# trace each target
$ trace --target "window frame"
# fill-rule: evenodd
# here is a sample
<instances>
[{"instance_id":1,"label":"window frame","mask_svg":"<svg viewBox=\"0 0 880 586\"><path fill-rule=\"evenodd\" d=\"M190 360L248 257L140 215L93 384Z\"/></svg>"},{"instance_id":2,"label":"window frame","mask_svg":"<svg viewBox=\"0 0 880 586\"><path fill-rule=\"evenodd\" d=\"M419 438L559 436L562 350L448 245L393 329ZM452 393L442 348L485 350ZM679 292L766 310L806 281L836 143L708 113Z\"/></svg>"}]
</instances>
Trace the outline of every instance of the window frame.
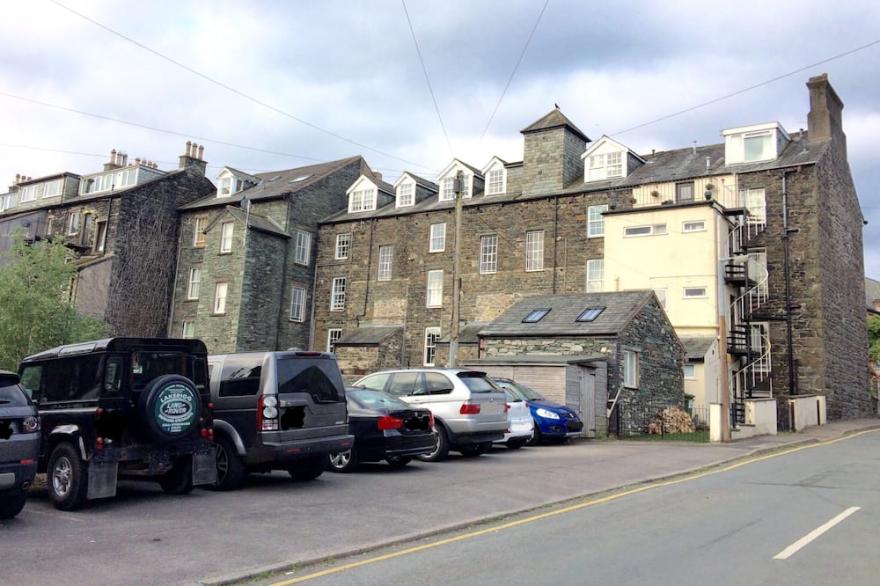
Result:
<instances>
[{"instance_id":1,"label":"window frame","mask_svg":"<svg viewBox=\"0 0 880 586\"><path fill-rule=\"evenodd\" d=\"M430 224L429 229L429 247L428 252L431 253L445 252L446 232L446 222ZM435 238L434 231L435 228L442 228L442 236ZM441 248L434 248L434 243L435 239L439 239L441 243Z\"/></svg>"},{"instance_id":2,"label":"window frame","mask_svg":"<svg viewBox=\"0 0 880 586\"><path fill-rule=\"evenodd\" d=\"M344 311L347 291L347 277L343 276L334 277L331 283L330 306L330 311Z\"/></svg>"},{"instance_id":3,"label":"window frame","mask_svg":"<svg viewBox=\"0 0 880 586\"><path fill-rule=\"evenodd\" d=\"M303 266L309 266L311 261L312 239L312 233L304 230L297 229L295 232L294 255L294 263Z\"/></svg>"},{"instance_id":4,"label":"window frame","mask_svg":"<svg viewBox=\"0 0 880 586\"><path fill-rule=\"evenodd\" d=\"M605 179L620 178L624 176L624 170L623 151L613 151L605 154ZM612 156L616 157L616 162L611 161Z\"/></svg>"},{"instance_id":5,"label":"window frame","mask_svg":"<svg viewBox=\"0 0 880 586\"><path fill-rule=\"evenodd\" d=\"M101 253L105 252L106 248L106 242L108 227L108 222L105 220L95 222L96 224L95 251Z\"/></svg>"},{"instance_id":6,"label":"window frame","mask_svg":"<svg viewBox=\"0 0 880 586\"><path fill-rule=\"evenodd\" d=\"M191 319L186 319L182 321L181 328L181 337L184 339L195 339L195 332L194 328L195 324L195 321ZM187 330L190 329L189 335L187 335Z\"/></svg>"},{"instance_id":7,"label":"window frame","mask_svg":"<svg viewBox=\"0 0 880 586\"><path fill-rule=\"evenodd\" d=\"M189 276L187 281L186 300L188 301L198 301L200 295L201 275L201 266L194 266L190 268ZM197 276L196 280L193 276Z\"/></svg>"},{"instance_id":8,"label":"window frame","mask_svg":"<svg viewBox=\"0 0 880 586\"><path fill-rule=\"evenodd\" d=\"M526 232L525 245L525 272L541 272L544 270L545 240L545 230L542 229L538 230L530 230ZM534 239L538 234L541 238ZM536 263L531 266L532 263Z\"/></svg>"},{"instance_id":9,"label":"window frame","mask_svg":"<svg viewBox=\"0 0 880 586\"><path fill-rule=\"evenodd\" d=\"M696 380L695 363L684 363L682 369L683 376L684 380ZM686 372L690 369L690 375Z\"/></svg>"},{"instance_id":10,"label":"window frame","mask_svg":"<svg viewBox=\"0 0 880 586\"><path fill-rule=\"evenodd\" d=\"M590 205L587 209L587 238L593 238L604 237L604 218L603 213L609 210L609 204L599 204L597 205ZM599 210L598 215L599 219L591 218L595 210ZM594 226L599 225L602 230L599 232L594 232Z\"/></svg>"},{"instance_id":11,"label":"window frame","mask_svg":"<svg viewBox=\"0 0 880 586\"><path fill-rule=\"evenodd\" d=\"M682 299L704 299L708 298L708 286L702 285L704 286L686 286L682 288ZM704 294L700 295L688 295L688 290L696 291L697 290L702 290Z\"/></svg>"},{"instance_id":12,"label":"window frame","mask_svg":"<svg viewBox=\"0 0 880 586\"><path fill-rule=\"evenodd\" d=\"M775 132L771 129L767 129L742 133L742 154L744 163L759 162L773 159L775 156L773 145L773 139ZM747 145L749 141L756 139L762 139L763 146L767 146L766 150L762 149L762 156L758 158L750 158L747 156L748 150Z\"/></svg>"},{"instance_id":13,"label":"window frame","mask_svg":"<svg viewBox=\"0 0 880 586\"><path fill-rule=\"evenodd\" d=\"M585 293L602 292L604 288L604 258L598 258L596 259L588 259L585 268ZM600 267L601 278L597 280L598 279L591 278L591 262L594 267L597 263ZM594 288L596 283L598 283L598 288ZM591 282L594 285L591 287Z\"/></svg>"},{"instance_id":14,"label":"window frame","mask_svg":"<svg viewBox=\"0 0 880 586\"><path fill-rule=\"evenodd\" d=\"M603 313L606 308L605 306L590 306L585 308L579 314L575 320L578 323L589 323L593 322Z\"/></svg>"},{"instance_id":15,"label":"window frame","mask_svg":"<svg viewBox=\"0 0 880 586\"><path fill-rule=\"evenodd\" d=\"M303 323L305 320L306 308L306 288L299 284L292 284L290 290L289 321L299 323ZM299 313L298 318L294 312L295 307L299 309ZM297 304L297 293L299 296L299 300Z\"/></svg>"},{"instance_id":16,"label":"window frame","mask_svg":"<svg viewBox=\"0 0 880 586\"><path fill-rule=\"evenodd\" d=\"M423 343L423 365L427 367L435 367L437 351L437 343L441 336L441 328L438 326L430 326L425 328ZM432 350L430 362L428 359L429 354L429 349ZM433 345L429 345L429 340L433 341Z\"/></svg>"},{"instance_id":17,"label":"window frame","mask_svg":"<svg viewBox=\"0 0 880 586\"><path fill-rule=\"evenodd\" d=\"M541 321L553 308L536 308L529 311L522 319L521 323L537 323Z\"/></svg>"},{"instance_id":18,"label":"window frame","mask_svg":"<svg viewBox=\"0 0 880 586\"><path fill-rule=\"evenodd\" d=\"M435 269L426 271L426 308L441 308L443 304L444 274L444 269ZM436 295L437 299L436 303L432 303L432 291ZM435 282L432 290L432 276Z\"/></svg>"},{"instance_id":19,"label":"window frame","mask_svg":"<svg viewBox=\"0 0 880 586\"><path fill-rule=\"evenodd\" d=\"M480 236L479 255L479 272L481 275L490 274L496 274L498 266L498 234L485 234Z\"/></svg>"},{"instance_id":20,"label":"window frame","mask_svg":"<svg viewBox=\"0 0 880 586\"><path fill-rule=\"evenodd\" d=\"M676 182L674 185L675 195L675 203L691 203L696 201L695 181ZM690 198L682 198L682 191L689 187L690 191Z\"/></svg>"},{"instance_id":21,"label":"window frame","mask_svg":"<svg viewBox=\"0 0 880 586\"><path fill-rule=\"evenodd\" d=\"M416 186L415 182L410 181L406 181L397 186L396 207L400 208L405 207L410 207L415 205L415 196ZM404 188L408 189L407 193L404 193ZM407 199L403 200L405 196Z\"/></svg>"},{"instance_id":22,"label":"window frame","mask_svg":"<svg viewBox=\"0 0 880 586\"><path fill-rule=\"evenodd\" d=\"M689 233L702 232L707 231L706 222L705 220L686 220L682 222L682 233ZM688 229L688 225L700 225L700 227L695 229Z\"/></svg>"},{"instance_id":23,"label":"window frame","mask_svg":"<svg viewBox=\"0 0 880 586\"><path fill-rule=\"evenodd\" d=\"M82 211L76 211L72 212L68 215L67 232L67 236L74 236L79 234L81 229L82 223Z\"/></svg>"},{"instance_id":24,"label":"window frame","mask_svg":"<svg viewBox=\"0 0 880 586\"><path fill-rule=\"evenodd\" d=\"M326 352L335 354L335 345L342 336L342 328L328 328L327 341Z\"/></svg>"},{"instance_id":25,"label":"window frame","mask_svg":"<svg viewBox=\"0 0 880 586\"><path fill-rule=\"evenodd\" d=\"M378 251L377 281L392 281L393 268L394 245L380 245ZM383 260L383 253L385 253L385 257Z\"/></svg>"},{"instance_id":26,"label":"window frame","mask_svg":"<svg viewBox=\"0 0 880 586\"><path fill-rule=\"evenodd\" d=\"M352 232L337 233L336 236L334 251L334 260L344 260L349 259L351 250ZM344 255L340 255L340 250L344 248Z\"/></svg>"},{"instance_id":27,"label":"window frame","mask_svg":"<svg viewBox=\"0 0 880 586\"><path fill-rule=\"evenodd\" d=\"M363 189L359 189L352 191L349 197L349 213L356 213L375 210L377 201L377 189L372 187L368 187Z\"/></svg>"},{"instance_id":28,"label":"window frame","mask_svg":"<svg viewBox=\"0 0 880 586\"><path fill-rule=\"evenodd\" d=\"M215 288L212 307L212 315L217 316L222 315L226 315L226 303L228 296L228 282L224 281L215 282ZM222 288L223 293L222 298L219 294Z\"/></svg>"},{"instance_id":29,"label":"window frame","mask_svg":"<svg viewBox=\"0 0 880 586\"><path fill-rule=\"evenodd\" d=\"M485 177L485 184L486 188L485 192L487 196L500 195L506 193L506 170L502 167L497 167L490 170ZM498 175L497 180L493 179L493 174L497 173ZM496 185L496 189L492 187Z\"/></svg>"},{"instance_id":30,"label":"window frame","mask_svg":"<svg viewBox=\"0 0 880 586\"><path fill-rule=\"evenodd\" d=\"M656 236L666 235L669 234L667 224L663 223L659 223L657 224L629 226L625 226L623 237L626 238L632 238ZM648 232L644 233L632 234L628 231L634 230L638 230L640 229L648 229ZM663 231L658 231L661 227Z\"/></svg>"},{"instance_id":31,"label":"window frame","mask_svg":"<svg viewBox=\"0 0 880 586\"><path fill-rule=\"evenodd\" d=\"M640 352L633 350L623 349L622 354L623 366L622 383L625 388L636 389L640 389ZM630 364L629 357L632 357L632 363Z\"/></svg>"},{"instance_id":32,"label":"window frame","mask_svg":"<svg viewBox=\"0 0 880 586\"><path fill-rule=\"evenodd\" d=\"M195 248L204 248L206 244L206 236L204 231L207 226L208 216L204 215L194 216L193 223L193 235L192 246Z\"/></svg>"},{"instance_id":33,"label":"window frame","mask_svg":"<svg viewBox=\"0 0 880 586\"><path fill-rule=\"evenodd\" d=\"M223 255L232 253L232 248L234 236L234 221L230 220L221 223L220 230L219 254ZM229 233L226 232L228 226Z\"/></svg>"}]
</instances>

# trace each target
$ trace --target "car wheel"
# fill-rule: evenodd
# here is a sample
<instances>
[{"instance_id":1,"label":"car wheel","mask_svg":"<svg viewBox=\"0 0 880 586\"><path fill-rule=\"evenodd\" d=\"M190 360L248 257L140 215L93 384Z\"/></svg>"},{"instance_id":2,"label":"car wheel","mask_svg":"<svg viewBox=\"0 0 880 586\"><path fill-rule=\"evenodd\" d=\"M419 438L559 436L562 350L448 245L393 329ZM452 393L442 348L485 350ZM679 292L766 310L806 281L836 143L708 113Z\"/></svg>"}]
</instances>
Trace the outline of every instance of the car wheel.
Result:
<instances>
[{"instance_id":1,"label":"car wheel","mask_svg":"<svg viewBox=\"0 0 880 586\"><path fill-rule=\"evenodd\" d=\"M328 469L333 472L348 473L353 472L358 466L358 458L356 450L352 449L343 451L330 453L328 459L329 464Z\"/></svg>"},{"instance_id":2,"label":"car wheel","mask_svg":"<svg viewBox=\"0 0 880 586\"><path fill-rule=\"evenodd\" d=\"M389 466L393 469L401 469L405 467L412 461L412 457L393 456L395 457L390 457L386 460Z\"/></svg>"},{"instance_id":3,"label":"car wheel","mask_svg":"<svg viewBox=\"0 0 880 586\"><path fill-rule=\"evenodd\" d=\"M288 469L290 476L297 481L309 481L318 478L325 471L327 464L327 457L323 456L303 461Z\"/></svg>"},{"instance_id":4,"label":"car wheel","mask_svg":"<svg viewBox=\"0 0 880 586\"><path fill-rule=\"evenodd\" d=\"M27 492L24 490L12 491L0 495L0 519L10 519L19 514L24 507L27 497Z\"/></svg>"},{"instance_id":5,"label":"car wheel","mask_svg":"<svg viewBox=\"0 0 880 586\"><path fill-rule=\"evenodd\" d=\"M424 454L417 456L420 460L427 462L436 462L445 460L448 456L449 448L449 442L447 434L444 427L438 423L436 426L436 443L433 451L427 454Z\"/></svg>"},{"instance_id":6,"label":"car wheel","mask_svg":"<svg viewBox=\"0 0 880 586\"><path fill-rule=\"evenodd\" d=\"M220 435L215 441L216 466L217 470L217 479L215 483L207 488L220 491L227 491L239 488L243 483L247 473L244 463L238 455L232 442L227 437Z\"/></svg>"},{"instance_id":7,"label":"car wheel","mask_svg":"<svg viewBox=\"0 0 880 586\"><path fill-rule=\"evenodd\" d=\"M159 483L163 491L169 494L176 495L181 495L190 493L194 488L192 474L192 461L191 457L184 457L175 461L171 470L159 478Z\"/></svg>"},{"instance_id":8,"label":"car wheel","mask_svg":"<svg viewBox=\"0 0 880 586\"><path fill-rule=\"evenodd\" d=\"M65 442L56 446L50 456L47 467L47 482L49 495L55 507L60 510L69 511L81 508L86 501L88 485L88 463L81 459L76 449L72 444Z\"/></svg>"},{"instance_id":9,"label":"car wheel","mask_svg":"<svg viewBox=\"0 0 880 586\"><path fill-rule=\"evenodd\" d=\"M508 449L517 450L523 447L528 440L520 439L510 439L506 444Z\"/></svg>"},{"instance_id":10,"label":"car wheel","mask_svg":"<svg viewBox=\"0 0 880 586\"><path fill-rule=\"evenodd\" d=\"M462 456L469 458L474 458L479 456L483 454L487 449L484 444L468 444L457 447L459 452L460 452Z\"/></svg>"},{"instance_id":11,"label":"car wheel","mask_svg":"<svg viewBox=\"0 0 880 586\"><path fill-rule=\"evenodd\" d=\"M536 424L534 428L534 433L532 439L527 442L531 445L539 445L543 442L544 438L539 428Z\"/></svg>"}]
</instances>

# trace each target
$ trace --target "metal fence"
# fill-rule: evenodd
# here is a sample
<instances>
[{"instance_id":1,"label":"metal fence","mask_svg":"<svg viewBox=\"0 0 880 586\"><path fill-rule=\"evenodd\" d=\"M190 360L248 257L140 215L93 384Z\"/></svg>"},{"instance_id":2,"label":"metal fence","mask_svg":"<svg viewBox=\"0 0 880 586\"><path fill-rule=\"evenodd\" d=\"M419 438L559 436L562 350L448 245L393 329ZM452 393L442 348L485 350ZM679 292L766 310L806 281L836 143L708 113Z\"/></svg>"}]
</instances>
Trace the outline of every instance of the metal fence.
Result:
<instances>
[{"instance_id":1,"label":"metal fence","mask_svg":"<svg viewBox=\"0 0 880 586\"><path fill-rule=\"evenodd\" d=\"M709 442L709 406L671 407L667 405L624 404L618 403L612 412L609 422L609 434L621 439L640 440Z\"/></svg>"}]
</instances>

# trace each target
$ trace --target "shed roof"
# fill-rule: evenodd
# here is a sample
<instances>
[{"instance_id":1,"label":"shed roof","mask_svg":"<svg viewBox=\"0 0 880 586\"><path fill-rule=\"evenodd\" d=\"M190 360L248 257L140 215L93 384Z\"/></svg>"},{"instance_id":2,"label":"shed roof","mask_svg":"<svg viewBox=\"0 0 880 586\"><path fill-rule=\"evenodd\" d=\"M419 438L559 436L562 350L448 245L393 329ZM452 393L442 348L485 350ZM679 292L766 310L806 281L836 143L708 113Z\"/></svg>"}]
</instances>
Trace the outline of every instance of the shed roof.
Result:
<instances>
[{"instance_id":1,"label":"shed roof","mask_svg":"<svg viewBox=\"0 0 880 586\"><path fill-rule=\"evenodd\" d=\"M484 328L489 325L489 322L474 322L461 327L459 333L459 343L466 344L477 344L479 340L479 332ZM447 332L437 343L449 343L451 339L450 334Z\"/></svg>"},{"instance_id":2,"label":"shed roof","mask_svg":"<svg viewBox=\"0 0 880 586\"><path fill-rule=\"evenodd\" d=\"M679 338L685 350L685 355L688 360L697 361L703 360L706 353L715 341L715 336L683 336Z\"/></svg>"}]
</instances>

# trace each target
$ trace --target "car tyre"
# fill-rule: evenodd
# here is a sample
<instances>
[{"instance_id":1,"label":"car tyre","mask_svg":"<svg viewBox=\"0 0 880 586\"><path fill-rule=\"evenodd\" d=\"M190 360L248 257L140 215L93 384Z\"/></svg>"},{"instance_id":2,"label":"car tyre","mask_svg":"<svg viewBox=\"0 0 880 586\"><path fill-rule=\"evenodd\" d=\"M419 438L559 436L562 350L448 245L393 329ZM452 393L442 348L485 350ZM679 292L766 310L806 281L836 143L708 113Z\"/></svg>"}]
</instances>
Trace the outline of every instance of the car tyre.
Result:
<instances>
[{"instance_id":1,"label":"car tyre","mask_svg":"<svg viewBox=\"0 0 880 586\"><path fill-rule=\"evenodd\" d=\"M522 439L510 439L506 444L508 449L517 450L521 448L526 444L528 440Z\"/></svg>"},{"instance_id":2,"label":"car tyre","mask_svg":"<svg viewBox=\"0 0 880 586\"><path fill-rule=\"evenodd\" d=\"M237 453L233 442L225 436L221 435L215 440L215 444L217 467L217 481L208 487L210 490L225 491L235 490L240 487L244 482L247 472L245 465L241 458Z\"/></svg>"},{"instance_id":3,"label":"car tyre","mask_svg":"<svg viewBox=\"0 0 880 586\"><path fill-rule=\"evenodd\" d=\"M28 493L24 490L17 490L0 494L0 520L4 520L13 518L21 512L25 505Z\"/></svg>"},{"instance_id":4,"label":"car tyre","mask_svg":"<svg viewBox=\"0 0 880 586\"><path fill-rule=\"evenodd\" d=\"M392 456L394 457L389 457L386 461L391 468L396 470L405 468L412 460L412 457L396 456Z\"/></svg>"},{"instance_id":5,"label":"car tyre","mask_svg":"<svg viewBox=\"0 0 880 586\"><path fill-rule=\"evenodd\" d=\"M534 428L534 433L532 439L528 443L533 446L538 445L544 442L544 437L540 430L540 428L536 425Z\"/></svg>"},{"instance_id":6,"label":"car tyre","mask_svg":"<svg viewBox=\"0 0 880 586\"><path fill-rule=\"evenodd\" d=\"M470 444L459 446L458 450L464 457L471 458L479 457L481 455L487 452L491 449L492 443L490 442L482 442L484 443Z\"/></svg>"},{"instance_id":7,"label":"car tyre","mask_svg":"<svg viewBox=\"0 0 880 586\"><path fill-rule=\"evenodd\" d=\"M437 462L445 460L448 456L450 447L449 444L448 436L445 429L441 424L436 424L436 430L437 442L433 451L427 454L424 454L417 456L421 461L430 462Z\"/></svg>"},{"instance_id":8,"label":"car tyre","mask_svg":"<svg viewBox=\"0 0 880 586\"><path fill-rule=\"evenodd\" d=\"M191 457L184 457L175 461L171 470L159 478L159 483L163 491L168 494L177 495L182 495L190 493L194 488L192 474L192 461Z\"/></svg>"},{"instance_id":9,"label":"car tyre","mask_svg":"<svg viewBox=\"0 0 880 586\"><path fill-rule=\"evenodd\" d=\"M47 467L47 483L49 496L56 508L65 511L71 511L82 507L87 500L88 480L88 462L82 460L75 447L70 442L64 442L57 445L51 453Z\"/></svg>"},{"instance_id":10,"label":"car tyre","mask_svg":"<svg viewBox=\"0 0 880 586\"><path fill-rule=\"evenodd\" d=\"M288 472L293 479L297 481L310 481L316 479L322 475L327 465L328 457L324 456L302 461L288 469Z\"/></svg>"},{"instance_id":11,"label":"car tyre","mask_svg":"<svg viewBox=\"0 0 880 586\"><path fill-rule=\"evenodd\" d=\"M350 473L355 471L359 464L359 460L357 452L353 447L351 449L338 452L331 452L328 456L328 470L340 473Z\"/></svg>"}]
</instances>

